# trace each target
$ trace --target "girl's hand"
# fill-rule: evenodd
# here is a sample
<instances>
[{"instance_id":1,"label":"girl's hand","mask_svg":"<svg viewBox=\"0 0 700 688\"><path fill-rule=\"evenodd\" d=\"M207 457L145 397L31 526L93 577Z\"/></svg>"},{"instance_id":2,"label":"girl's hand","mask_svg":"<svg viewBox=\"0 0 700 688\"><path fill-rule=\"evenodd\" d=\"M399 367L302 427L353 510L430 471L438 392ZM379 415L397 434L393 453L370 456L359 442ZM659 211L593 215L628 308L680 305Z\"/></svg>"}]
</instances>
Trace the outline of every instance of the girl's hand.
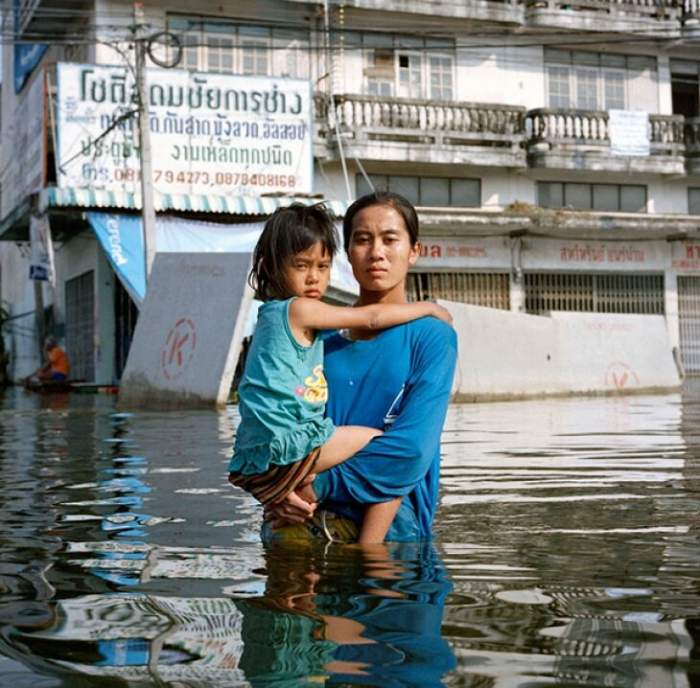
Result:
<instances>
[{"instance_id":1,"label":"girl's hand","mask_svg":"<svg viewBox=\"0 0 700 688\"><path fill-rule=\"evenodd\" d=\"M434 308L432 315L434 317L444 321L451 325L453 324L453 319L451 314L446 308L436 303L431 304Z\"/></svg>"}]
</instances>

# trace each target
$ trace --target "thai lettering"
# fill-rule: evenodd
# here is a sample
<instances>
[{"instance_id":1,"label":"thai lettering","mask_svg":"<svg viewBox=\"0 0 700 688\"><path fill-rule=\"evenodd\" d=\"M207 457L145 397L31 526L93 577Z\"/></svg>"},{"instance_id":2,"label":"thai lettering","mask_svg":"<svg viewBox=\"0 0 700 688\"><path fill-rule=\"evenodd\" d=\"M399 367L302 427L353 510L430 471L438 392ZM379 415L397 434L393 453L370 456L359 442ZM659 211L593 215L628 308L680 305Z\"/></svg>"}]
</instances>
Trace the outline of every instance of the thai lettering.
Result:
<instances>
[{"instance_id":1,"label":"thai lettering","mask_svg":"<svg viewBox=\"0 0 700 688\"><path fill-rule=\"evenodd\" d=\"M271 114L300 114L303 109L304 99L300 93L282 93L276 83L266 90L252 90L223 88L210 84L206 75L193 75L190 82L187 86L169 85L155 82L149 85L148 92L149 105L156 107L176 108L185 105L194 110L205 107L211 110L219 110ZM121 106L138 102L138 94L136 85L132 77L124 70L98 70L88 67L80 70L80 100L97 103L106 103Z\"/></svg>"},{"instance_id":2,"label":"thai lettering","mask_svg":"<svg viewBox=\"0 0 700 688\"><path fill-rule=\"evenodd\" d=\"M602 245L596 248L589 245L580 246L578 244L572 247L562 247L560 251L560 258L562 262L600 262L605 260L605 247Z\"/></svg>"},{"instance_id":3,"label":"thai lettering","mask_svg":"<svg viewBox=\"0 0 700 688\"><path fill-rule=\"evenodd\" d=\"M274 166L292 166L292 153L287 150L282 150L280 146L270 146L263 148L255 148L207 145L173 145L170 156L176 161L199 162L218 162L240 164Z\"/></svg>"}]
</instances>

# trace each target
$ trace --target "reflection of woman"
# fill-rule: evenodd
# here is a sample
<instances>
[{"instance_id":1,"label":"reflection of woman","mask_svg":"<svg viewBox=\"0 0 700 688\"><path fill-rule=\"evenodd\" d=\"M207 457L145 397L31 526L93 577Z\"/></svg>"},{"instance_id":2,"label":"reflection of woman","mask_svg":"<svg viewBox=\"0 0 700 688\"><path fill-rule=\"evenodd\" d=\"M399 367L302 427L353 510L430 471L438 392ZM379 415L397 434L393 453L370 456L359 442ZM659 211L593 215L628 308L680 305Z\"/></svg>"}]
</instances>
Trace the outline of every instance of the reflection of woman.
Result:
<instances>
[{"instance_id":1,"label":"reflection of woman","mask_svg":"<svg viewBox=\"0 0 700 688\"><path fill-rule=\"evenodd\" d=\"M432 318L426 318L377 333L355 330L336 334L326 339L324 364L330 392L327 413L337 425L365 425L386 431L347 462L317 476L313 484L298 493L309 503L304 509L288 502L269 511L275 529L271 537L294 537L293 531L281 524L311 524L311 531L323 530L320 517L314 513L316 498L321 502L322 510L360 523L364 505L387 501L399 496L405 498L386 538L392 541L410 541L430 538L438 494L440 437L452 386L457 349L456 335L450 325ZM420 254L418 219L414 207L400 195L376 192L358 199L346 212L343 230L346 250L361 291L357 304L406 303L405 280L409 267L415 264ZM348 528L341 527L336 529L347 534Z\"/></svg>"},{"instance_id":2,"label":"reflection of woman","mask_svg":"<svg viewBox=\"0 0 700 688\"><path fill-rule=\"evenodd\" d=\"M318 682L326 685L441 686L440 678L456 666L454 654L441 634L444 601L451 588L436 552L430 543L414 543L362 549L303 547L274 543L265 550L267 580L263 596L236 599L235 604L243 615L241 631L243 650L239 665L252 686L274 685L284 687Z\"/></svg>"}]
</instances>

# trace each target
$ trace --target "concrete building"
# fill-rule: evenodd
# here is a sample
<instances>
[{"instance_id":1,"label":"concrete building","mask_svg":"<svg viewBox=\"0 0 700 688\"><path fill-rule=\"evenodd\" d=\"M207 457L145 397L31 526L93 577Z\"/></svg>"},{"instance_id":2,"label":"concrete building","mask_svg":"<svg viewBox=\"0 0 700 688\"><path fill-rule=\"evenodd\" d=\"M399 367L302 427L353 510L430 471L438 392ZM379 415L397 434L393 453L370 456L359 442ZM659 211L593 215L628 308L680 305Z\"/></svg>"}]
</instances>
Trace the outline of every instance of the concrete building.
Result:
<instances>
[{"instance_id":1,"label":"concrete building","mask_svg":"<svg viewBox=\"0 0 700 688\"><path fill-rule=\"evenodd\" d=\"M149 69L153 136L164 134L173 92L171 75L185 69L201 94L233 88L220 78L251 78L281 98L286 83L305 83L309 90L309 168L291 142L307 135L277 117L283 109L294 111L291 91L266 112L272 154L289 152L300 174L278 173L284 164L270 157L265 175L246 175L246 161L231 157L238 131L209 130L211 154L195 141L198 132L185 126L169 153L174 172L156 162L156 209L160 216L228 224L259 222L270 209L295 197L329 199L340 217L348 201L374 187L404 193L419 209L424 237L423 257L409 278L409 293L418 298L436 298L523 315L555 315L600 338L622 332L640 342L660 329L679 370L700 372L700 143L700 13L695 0L575 0L430 0L397 2L265 0L222 4L203 0L195 8L179 0L149 2L140 36L147 36L151 61L176 66L168 72ZM0 239L1 298L10 306L12 370L16 378L36 367L39 329L57 325L81 378L110 384L120 377L137 307L90 223L89 212L134 215L140 205L133 127L129 119L128 76L100 76L99 66L133 64L133 5L116 0L66 3L27 1L5 17L25 43L3 47ZM29 281L29 227L32 214L48 219L55 253L56 286ZM607 389L620 389L656 366L655 353L633 365L609 358L593 343L603 360ZM65 140L73 124L66 112L91 113L102 130L83 121L87 134L72 150ZM515 329L496 347L489 364L497 369L515 345L511 335L533 320L513 321ZM201 185L207 169L198 158L225 150L228 166ZM86 67L73 77L74 101L65 94L71 72L65 63ZM112 119L97 114L112 98ZM185 157L190 166L179 180L177 168ZM227 110L212 94L211 109ZM82 95L95 110L80 110ZM40 46L27 58L29 40Z\"/></svg>"}]
</instances>

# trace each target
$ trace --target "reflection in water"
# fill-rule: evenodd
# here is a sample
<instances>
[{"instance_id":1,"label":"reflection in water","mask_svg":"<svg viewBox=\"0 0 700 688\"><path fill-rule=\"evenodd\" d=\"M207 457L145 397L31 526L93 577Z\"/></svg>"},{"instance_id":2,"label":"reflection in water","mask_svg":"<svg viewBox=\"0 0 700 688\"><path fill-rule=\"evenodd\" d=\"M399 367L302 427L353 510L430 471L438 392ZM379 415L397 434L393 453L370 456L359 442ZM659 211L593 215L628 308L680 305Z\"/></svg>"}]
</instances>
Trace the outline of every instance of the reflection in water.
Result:
<instances>
[{"instance_id":1,"label":"reflection in water","mask_svg":"<svg viewBox=\"0 0 700 688\"><path fill-rule=\"evenodd\" d=\"M36 688L125 685L228 686L368 685L373 686L689 686L700 685L699 494L700 482L700 388L688 387L682 396L576 399L452 406L444 434L443 476L436 545L408 545L364 550L339 547L309 548L280 544L264 551L258 537L260 510L248 495L232 490L224 480L236 421L235 411L119 414L111 397L79 395L30 395L10 389L2 399L0 426L0 667L3 684Z\"/></svg>"}]
</instances>

